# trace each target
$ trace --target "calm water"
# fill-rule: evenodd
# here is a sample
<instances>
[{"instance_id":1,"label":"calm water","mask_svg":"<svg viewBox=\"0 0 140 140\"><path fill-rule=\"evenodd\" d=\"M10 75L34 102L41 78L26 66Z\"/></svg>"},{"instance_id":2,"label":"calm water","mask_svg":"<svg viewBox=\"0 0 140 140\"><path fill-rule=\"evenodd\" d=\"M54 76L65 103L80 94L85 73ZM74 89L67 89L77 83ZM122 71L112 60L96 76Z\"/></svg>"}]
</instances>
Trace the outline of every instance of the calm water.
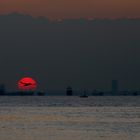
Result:
<instances>
[{"instance_id":1,"label":"calm water","mask_svg":"<svg viewBox=\"0 0 140 140\"><path fill-rule=\"evenodd\" d=\"M10 96L12 97L4 96L0 96L0 106L14 106L16 107L21 106L38 107L42 106L43 107L92 107L99 106L97 107L104 106L111 106L119 107L117 106L124 107L140 107L140 96L113 96L115 97L109 96L100 96L85 98L81 98L76 96L72 97L60 96L54 97L56 96L48 96L50 97L44 96Z\"/></svg>"},{"instance_id":2,"label":"calm water","mask_svg":"<svg viewBox=\"0 0 140 140\"><path fill-rule=\"evenodd\" d=\"M140 97L122 97L124 96L116 97L91 97L87 98L71 97L18 97L6 97L2 96L0 99L0 140L62 140L116 140L139 140L140 134Z\"/></svg>"}]
</instances>

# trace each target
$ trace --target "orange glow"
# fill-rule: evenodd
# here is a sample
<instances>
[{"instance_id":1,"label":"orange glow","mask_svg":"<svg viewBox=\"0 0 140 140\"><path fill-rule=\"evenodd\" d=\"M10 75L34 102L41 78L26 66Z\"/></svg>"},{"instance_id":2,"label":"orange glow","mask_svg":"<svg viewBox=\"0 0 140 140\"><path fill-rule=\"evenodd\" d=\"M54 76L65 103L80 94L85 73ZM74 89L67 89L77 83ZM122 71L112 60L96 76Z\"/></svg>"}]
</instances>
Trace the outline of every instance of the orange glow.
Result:
<instances>
[{"instance_id":1,"label":"orange glow","mask_svg":"<svg viewBox=\"0 0 140 140\"><path fill-rule=\"evenodd\" d=\"M0 14L12 12L20 12L32 15L33 16L42 16L49 17L50 19L54 19L73 18L77 18L90 17L95 18L93 17L100 18L111 18L130 17L140 17L140 0L0 0Z\"/></svg>"}]
</instances>

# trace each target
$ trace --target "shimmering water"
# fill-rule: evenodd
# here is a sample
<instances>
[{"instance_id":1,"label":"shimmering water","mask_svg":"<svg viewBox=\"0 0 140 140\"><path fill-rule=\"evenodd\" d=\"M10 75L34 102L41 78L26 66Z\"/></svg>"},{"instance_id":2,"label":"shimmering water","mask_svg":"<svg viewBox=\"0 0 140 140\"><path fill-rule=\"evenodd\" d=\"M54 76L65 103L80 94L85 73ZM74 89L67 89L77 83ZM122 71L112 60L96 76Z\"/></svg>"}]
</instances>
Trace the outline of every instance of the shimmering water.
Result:
<instances>
[{"instance_id":1,"label":"shimmering water","mask_svg":"<svg viewBox=\"0 0 140 140\"><path fill-rule=\"evenodd\" d=\"M116 97L91 97L87 98L71 97L13 97L6 97L2 96L0 99L0 140L72 140L70 139L77 140L140 140L140 97L122 97L124 96Z\"/></svg>"}]
</instances>

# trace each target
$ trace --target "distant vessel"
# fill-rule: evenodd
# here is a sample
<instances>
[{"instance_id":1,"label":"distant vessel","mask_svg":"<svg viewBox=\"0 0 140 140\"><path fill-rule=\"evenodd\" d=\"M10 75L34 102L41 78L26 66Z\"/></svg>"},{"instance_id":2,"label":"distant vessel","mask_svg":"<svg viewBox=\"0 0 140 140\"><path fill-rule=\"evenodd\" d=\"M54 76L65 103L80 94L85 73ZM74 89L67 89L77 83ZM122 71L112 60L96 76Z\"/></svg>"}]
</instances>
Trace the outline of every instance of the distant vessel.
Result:
<instances>
[{"instance_id":1,"label":"distant vessel","mask_svg":"<svg viewBox=\"0 0 140 140\"><path fill-rule=\"evenodd\" d=\"M88 96L86 95L81 95L80 98L88 98Z\"/></svg>"},{"instance_id":2,"label":"distant vessel","mask_svg":"<svg viewBox=\"0 0 140 140\"><path fill-rule=\"evenodd\" d=\"M83 95L79 96L82 98L88 98L88 96L86 91L85 89Z\"/></svg>"},{"instance_id":3,"label":"distant vessel","mask_svg":"<svg viewBox=\"0 0 140 140\"><path fill-rule=\"evenodd\" d=\"M84 94L78 97L82 98L87 98L89 97L85 94Z\"/></svg>"}]
</instances>

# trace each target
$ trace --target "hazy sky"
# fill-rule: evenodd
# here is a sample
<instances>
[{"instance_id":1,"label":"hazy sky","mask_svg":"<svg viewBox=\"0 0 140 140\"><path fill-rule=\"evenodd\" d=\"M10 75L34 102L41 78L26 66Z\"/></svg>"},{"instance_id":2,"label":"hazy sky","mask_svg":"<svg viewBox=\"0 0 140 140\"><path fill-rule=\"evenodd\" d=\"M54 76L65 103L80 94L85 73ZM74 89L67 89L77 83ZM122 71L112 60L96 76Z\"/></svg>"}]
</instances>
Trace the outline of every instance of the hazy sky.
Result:
<instances>
[{"instance_id":1,"label":"hazy sky","mask_svg":"<svg viewBox=\"0 0 140 140\"><path fill-rule=\"evenodd\" d=\"M57 22L53 23L41 18L34 18L30 16L25 16L18 14L13 14L5 16L0 16L0 84L5 83L7 90L17 90L17 81L23 77L30 76L37 80L38 86L40 90L57 89L65 89L69 85L76 89L111 89L111 80L115 79L119 80L119 86L121 90L132 89L140 90L140 38L140 19L130 20L123 19L121 20L97 20L93 21L83 20L69 20L62 22Z\"/></svg>"},{"instance_id":2,"label":"hazy sky","mask_svg":"<svg viewBox=\"0 0 140 140\"><path fill-rule=\"evenodd\" d=\"M0 14L12 12L20 12L30 14L34 16L44 16L48 17L52 19L65 18L72 18L89 17L106 18L135 17L140 17L140 0L0 0Z\"/></svg>"},{"instance_id":3,"label":"hazy sky","mask_svg":"<svg viewBox=\"0 0 140 140\"><path fill-rule=\"evenodd\" d=\"M27 14L32 16L27 16L18 14L9 14L6 16L0 16L0 62L1 66L0 73L0 83L4 83L8 90L17 90L17 81L24 76L30 76L34 78L38 81L39 89L63 89L70 85L74 88L101 89L110 89L112 79L117 79L120 83L120 89L136 89L140 90L140 54L139 56L140 48L140 19L130 20L123 19L121 20L97 20L93 21L83 20L69 20L62 22L57 22L53 23L49 22L43 18L33 18L33 16L44 16L51 19L74 18L113 18L132 17L130 18L140 17L140 0L0 0L0 13L1 15L9 13L18 12Z\"/></svg>"}]
</instances>

